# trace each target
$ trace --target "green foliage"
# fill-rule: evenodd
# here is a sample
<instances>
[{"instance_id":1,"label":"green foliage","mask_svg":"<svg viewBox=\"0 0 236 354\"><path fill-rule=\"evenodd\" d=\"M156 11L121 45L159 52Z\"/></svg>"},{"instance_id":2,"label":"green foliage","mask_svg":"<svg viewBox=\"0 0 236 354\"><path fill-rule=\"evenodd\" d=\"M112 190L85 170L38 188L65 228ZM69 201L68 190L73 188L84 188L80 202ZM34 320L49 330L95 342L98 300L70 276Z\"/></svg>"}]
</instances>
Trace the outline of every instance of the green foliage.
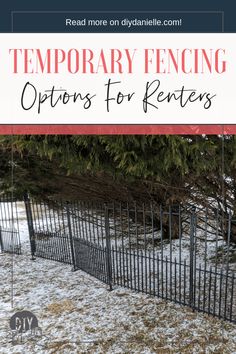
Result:
<instances>
[{"instance_id":1,"label":"green foliage","mask_svg":"<svg viewBox=\"0 0 236 354\"><path fill-rule=\"evenodd\" d=\"M153 191L153 187L156 183L175 198L189 196L190 192L197 189L209 196L219 197L222 193L222 172L224 176L224 181L226 188L226 193L236 196L236 137L231 135L225 137L214 135L207 136L199 135L190 136L170 135L125 135L105 136L101 135L89 136L78 135L74 136L68 135L26 135L22 136L0 136L0 151L2 163L0 178L2 185L10 185L9 179L10 171L9 163L13 146L15 164L14 169L14 174L18 189L33 187L37 190L37 185L46 192L49 190L47 176L54 175L75 176L97 176L102 174L126 182L151 183L149 188ZM171 190L172 186L176 189Z\"/></svg>"}]
</instances>

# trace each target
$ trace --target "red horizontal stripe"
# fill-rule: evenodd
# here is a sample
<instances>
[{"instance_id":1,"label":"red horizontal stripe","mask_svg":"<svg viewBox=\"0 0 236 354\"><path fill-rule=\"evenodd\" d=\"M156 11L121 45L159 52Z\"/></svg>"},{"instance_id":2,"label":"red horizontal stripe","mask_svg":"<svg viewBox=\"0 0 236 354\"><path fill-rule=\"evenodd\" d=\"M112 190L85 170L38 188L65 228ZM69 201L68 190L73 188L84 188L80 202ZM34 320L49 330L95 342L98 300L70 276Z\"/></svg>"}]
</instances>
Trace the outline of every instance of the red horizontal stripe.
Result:
<instances>
[{"instance_id":1,"label":"red horizontal stripe","mask_svg":"<svg viewBox=\"0 0 236 354\"><path fill-rule=\"evenodd\" d=\"M236 125L0 125L0 135L11 134L21 135L24 134L68 134L95 135L126 134L163 134L202 134L236 134Z\"/></svg>"}]
</instances>

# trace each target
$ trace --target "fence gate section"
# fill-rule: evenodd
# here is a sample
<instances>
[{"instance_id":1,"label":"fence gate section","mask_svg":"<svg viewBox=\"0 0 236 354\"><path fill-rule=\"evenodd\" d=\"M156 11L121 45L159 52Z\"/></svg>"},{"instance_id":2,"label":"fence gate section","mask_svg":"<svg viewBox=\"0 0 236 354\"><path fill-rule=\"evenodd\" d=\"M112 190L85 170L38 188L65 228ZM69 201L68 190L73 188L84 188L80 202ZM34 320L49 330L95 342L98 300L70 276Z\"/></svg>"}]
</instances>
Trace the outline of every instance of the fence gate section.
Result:
<instances>
[{"instance_id":1,"label":"fence gate section","mask_svg":"<svg viewBox=\"0 0 236 354\"><path fill-rule=\"evenodd\" d=\"M21 254L21 245L19 229L19 225L17 205L17 201L13 199L11 195L0 195L0 251L3 252L18 254Z\"/></svg>"},{"instance_id":2,"label":"fence gate section","mask_svg":"<svg viewBox=\"0 0 236 354\"><path fill-rule=\"evenodd\" d=\"M95 203L75 202L68 205L68 218L71 230L73 243L74 263L75 269L81 269L94 276L98 279L109 285L112 289L112 271L111 248L108 211L106 204L102 203Z\"/></svg>"},{"instance_id":3,"label":"fence gate section","mask_svg":"<svg viewBox=\"0 0 236 354\"><path fill-rule=\"evenodd\" d=\"M61 262L63 263L72 264L71 241L70 239L66 205L58 202L38 201L30 200L26 195L25 200L25 205L27 217L31 250L32 258L36 257L40 257Z\"/></svg>"},{"instance_id":4,"label":"fence gate section","mask_svg":"<svg viewBox=\"0 0 236 354\"><path fill-rule=\"evenodd\" d=\"M74 270L81 269L92 275L111 286L111 265L109 248L109 244L105 245L103 235L108 231L105 226L104 209L103 204L96 212L84 206L83 203L70 203L37 201L31 200L25 196L25 204L27 216L30 240L32 258L37 257L45 258L73 265ZM104 241L99 242L100 238Z\"/></svg>"}]
</instances>

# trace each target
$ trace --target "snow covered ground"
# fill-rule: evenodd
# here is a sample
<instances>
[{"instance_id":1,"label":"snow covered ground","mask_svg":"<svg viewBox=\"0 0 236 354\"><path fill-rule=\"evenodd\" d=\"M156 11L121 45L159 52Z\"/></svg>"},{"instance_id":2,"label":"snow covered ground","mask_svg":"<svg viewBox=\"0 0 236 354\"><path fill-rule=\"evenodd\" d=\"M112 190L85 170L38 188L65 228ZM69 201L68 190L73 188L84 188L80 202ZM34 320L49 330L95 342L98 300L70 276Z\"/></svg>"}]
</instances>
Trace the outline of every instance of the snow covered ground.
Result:
<instances>
[{"instance_id":1,"label":"snow covered ground","mask_svg":"<svg viewBox=\"0 0 236 354\"><path fill-rule=\"evenodd\" d=\"M39 258L35 261L30 260L29 241L24 209L23 205L19 205L19 223L22 245L22 255L0 254L0 352L29 354L34 353L46 354L89 353L156 353L160 354L175 353L203 354L207 353L226 354L236 354L236 325L196 312L186 307L182 307L170 302L116 286L113 291L109 292L107 286L82 271L71 272L71 266ZM36 315L43 333L42 338L23 338L23 344L12 345L9 323L11 317L16 311L29 310ZM11 295L12 263L13 265L13 280L14 308L11 307Z\"/></svg>"},{"instance_id":2,"label":"snow covered ground","mask_svg":"<svg viewBox=\"0 0 236 354\"><path fill-rule=\"evenodd\" d=\"M11 308L11 283L12 255L6 254L0 254L1 277L0 322L0 337L1 353L22 353L26 354L37 353L129 353L206 353L231 354L236 353L236 326L232 324L190 310L184 307L139 293L135 293L126 289L118 288L109 293L106 286L82 271L72 272L70 266L42 259L31 261L26 248L23 255L14 255L14 309ZM27 339L24 343L16 345L11 344L9 328L9 319L15 312L23 309L31 311L36 315L43 332L43 338L35 340Z\"/></svg>"}]
</instances>

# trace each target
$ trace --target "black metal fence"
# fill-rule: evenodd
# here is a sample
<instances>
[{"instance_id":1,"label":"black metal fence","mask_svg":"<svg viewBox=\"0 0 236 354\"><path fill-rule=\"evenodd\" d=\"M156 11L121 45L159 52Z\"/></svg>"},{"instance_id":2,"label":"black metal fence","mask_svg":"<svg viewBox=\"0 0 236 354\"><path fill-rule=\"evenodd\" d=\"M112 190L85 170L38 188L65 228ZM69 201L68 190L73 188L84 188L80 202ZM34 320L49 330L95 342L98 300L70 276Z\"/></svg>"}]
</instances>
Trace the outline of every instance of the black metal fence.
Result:
<instances>
[{"instance_id":1,"label":"black metal fence","mask_svg":"<svg viewBox=\"0 0 236 354\"><path fill-rule=\"evenodd\" d=\"M17 201L13 200L10 195L1 195L0 198L0 251L10 253L21 254L21 244L19 230L18 210L17 205Z\"/></svg>"},{"instance_id":2,"label":"black metal fence","mask_svg":"<svg viewBox=\"0 0 236 354\"><path fill-rule=\"evenodd\" d=\"M117 285L163 298L221 318L236 322L236 293L235 288L236 246L231 242L232 236L232 219L230 215L224 221L228 226L227 233L223 234L221 230L222 219L217 211L213 213L204 208L197 208L174 206L166 208L152 204L146 205L111 203L105 204L101 203L83 202L64 203L52 202L48 203L33 201L25 199L30 236L32 257L42 257L66 263L72 264L74 270L81 269L101 280L110 286Z\"/></svg>"}]
</instances>

